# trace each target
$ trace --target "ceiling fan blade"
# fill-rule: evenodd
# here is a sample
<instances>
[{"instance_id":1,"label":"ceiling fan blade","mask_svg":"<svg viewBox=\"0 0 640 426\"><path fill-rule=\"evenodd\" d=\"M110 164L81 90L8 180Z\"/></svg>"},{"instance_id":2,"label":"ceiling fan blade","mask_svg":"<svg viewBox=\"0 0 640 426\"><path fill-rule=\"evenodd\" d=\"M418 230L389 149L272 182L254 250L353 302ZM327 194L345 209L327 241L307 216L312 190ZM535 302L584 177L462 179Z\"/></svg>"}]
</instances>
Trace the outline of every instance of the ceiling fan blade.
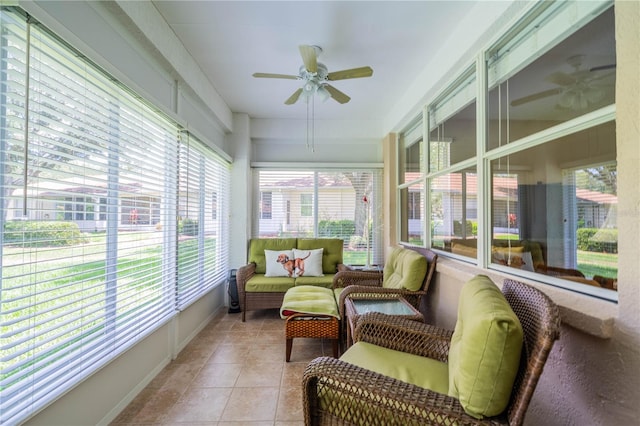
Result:
<instances>
[{"instance_id":1,"label":"ceiling fan blade","mask_svg":"<svg viewBox=\"0 0 640 426\"><path fill-rule=\"evenodd\" d=\"M261 73L255 73L254 72L253 77L260 78L269 78L290 79L294 79L294 80L298 79L298 76L282 74Z\"/></svg>"},{"instance_id":2,"label":"ceiling fan blade","mask_svg":"<svg viewBox=\"0 0 640 426\"><path fill-rule=\"evenodd\" d=\"M297 102L303 90L304 89L300 88L294 92L285 102L286 105L291 105Z\"/></svg>"},{"instance_id":3,"label":"ceiling fan blade","mask_svg":"<svg viewBox=\"0 0 640 426\"><path fill-rule=\"evenodd\" d=\"M530 102L541 99L558 94L562 92L562 88L555 88L547 90L534 94L517 99L511 102L511 106L518 106Z\"/></svg>"},{"instance_id":4,"label":"ceiling fan blade","mask_svg":"<svg viewBox=\"0 0 640 426\"><path fill-rule=\"evenodd\" d=\"M616 68L616 64L614 63L615 64L611 64L593 67L589 69L590 72L597 71L606 70Z\"/></svg>"},{"instance_id":5,"label":"ceiling fan blade","mask_svg":"<svg viewBox=\"0 0 640 426\"><path fill-rule=\"evenodd\" d=\"M362 67L345 70L333 72L328 73L327 78L331 81L356 78L368 77L372 76L373 72L372 67L366 66Z\"/></svg>"},{"instance_id":6,"label":"ceiling fan blade","mask_svg":"<svg viewBox=\"0 0 640 426\"><path fill-rule=\"evenodd\" d=\"M299 50L303 60L304 65L308 72L313 73L317 73L318 68L317 65L317 57L316 50L314 46L306 45L300 45Z\"/></svg>"},{"instance_id":7,"label":"ceiling fan blade","mask_svg":"<svg viewBox=\"0 0 640 426\"><path fill-rule=\"evenodd\" d=\"M342 104L349 102L351 98L331 85L325 84L327 85L323 85L330 94L333 99Z\"/></svg>"},{"instance_id":8,"label":"ceiling fan blade","mask_svg":"<svg viewBox=\"0 0 640 426\"><path fill-rule=\"evenodd\" d=\"M566 86L576 83L576 79L574 76L561 72L556 72L547 76L546 79L547 81L557 85Z\"/></svg>"}]
</instances>

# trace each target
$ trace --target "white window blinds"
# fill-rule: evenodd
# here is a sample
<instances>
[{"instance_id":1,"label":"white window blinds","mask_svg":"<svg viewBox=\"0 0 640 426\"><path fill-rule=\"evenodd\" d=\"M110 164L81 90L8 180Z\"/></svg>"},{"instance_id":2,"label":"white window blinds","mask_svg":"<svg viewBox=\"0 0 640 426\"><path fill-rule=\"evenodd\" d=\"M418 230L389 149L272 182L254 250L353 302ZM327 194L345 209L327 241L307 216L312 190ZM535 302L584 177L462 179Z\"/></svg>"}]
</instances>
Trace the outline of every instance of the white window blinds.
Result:
<instances>
[{"instance_id":1,"label":"white window blinds","mask_svg":"<svg viewBox=\"0 0 640 426\"><path fill-rule=\"evenodd\" d=\"M179 166L178 227L178 281L177 285L178 305L180 309L212 287L216 283L223 279L225 275L228 256L228 239L225 231L228 227L228 189L230 185L229 167L194 137L186 134L181 137Z\"/></svg>"},{"instance_id":2,"label":"white window blinds","mask_svg":"<svg viewBox=\"0 0 640 426\"><path fill-rule=\"evenodd\" d=\"M183 289L176 280L179 255L194 256L177 245L178 167L178 126L35 23L28 25L22 15L2 8L0 44L0 125L0 206L1 277L0 286L0 423L15 424L23 421L166 322L176 311L177 293L182 301ZM226 245L227 237L211 224L228 216L222 213L228 198L228 165L206 150L200 149L203 183L199 189L205 198L192 213L203 225L197 255L208 260L198 263L198 285L208 289L216 278L226 275ZM216 233L216 243L208 246L206 239ZM189 296L199 294L190 287Z\"/></svg>"}]
</instances>

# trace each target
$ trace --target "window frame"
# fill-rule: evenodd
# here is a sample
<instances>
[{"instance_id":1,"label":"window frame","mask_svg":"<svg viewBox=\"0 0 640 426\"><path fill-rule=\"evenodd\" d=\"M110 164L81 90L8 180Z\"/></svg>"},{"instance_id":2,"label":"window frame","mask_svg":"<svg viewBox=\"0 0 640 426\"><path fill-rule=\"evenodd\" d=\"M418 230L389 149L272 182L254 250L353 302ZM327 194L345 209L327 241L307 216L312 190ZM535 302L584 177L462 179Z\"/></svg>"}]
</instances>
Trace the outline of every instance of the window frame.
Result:
<instances>
[{"instance_id":1,"label":"window frame","mask_svg":"<svg viewBox=\"0 0 640 426\"><path fill-rule=\"evenodd\" d=\"M608 9L613 7L611 2L601 1L587 5L576 2L569 4L556 4L552 7L548 4L532 5L512 28L504 32L502 38L491 46L479 50L474 61L477 85L476 92L477 118L476 155L461 162L435 170L428 170L423 178L409 183L403 182L399 171L397 185L398 199L401 200L400 192L410 184L426 181L425 216L431 223L431 181L440 176L461 171L475 166L478 182L478 243L476 258L466 258L433 247L446 256L476 264L479 268L496 270L511 275L521 275L547 284L614 302L618 300L617 292L575 283L538 273L516 272L513 268L491 263L491 243L492 233L491 214L492 204L490 164L493 160L534 147L541 146L558 138L608 122L616 121L616 104L608 105L500 146L489 150L486 144L487 136L487 104L489 83L497 78L495 72L489 70L489 65L503 56L493 53L498 50L516 49L519 60L512 70L501 69L502 75L519 71L531 61L531 48L526 39L510 44L509 37L517 38L518 33L535 19L542 19L543 23L563 30L544 35L544 44L539 40L531 41L536 43L535 55L539 56L561 42ZM461 91L460 85L469 77L468 67L437 95L423 107L422 120L426 123L432 123L431 111L441 100ZM398 216L399 241L403 241L401 235L403 215L400 210ZM431 166L429 155L432 149L424 149L424 164ZM432 247L430 230L426 229L425 247ZM570 30L562 23L567 19L576 20ZM424 139L428 144L429 126L424 125ZM399 143L397 149L398 159L403 155L403 145ZM403 208L399 201L398 209Z\"/></svg>"}]
</instances>

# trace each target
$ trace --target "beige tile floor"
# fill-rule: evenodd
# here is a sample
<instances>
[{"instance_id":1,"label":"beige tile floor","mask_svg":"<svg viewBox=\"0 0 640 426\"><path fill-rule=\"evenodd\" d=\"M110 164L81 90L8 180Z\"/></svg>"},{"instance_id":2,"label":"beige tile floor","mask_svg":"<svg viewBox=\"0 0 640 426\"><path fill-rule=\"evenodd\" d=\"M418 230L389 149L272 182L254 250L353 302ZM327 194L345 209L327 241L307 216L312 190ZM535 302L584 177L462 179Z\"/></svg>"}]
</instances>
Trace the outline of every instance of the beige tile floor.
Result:
<instances>
[{"instance_id":1,"label":"beige tile floor","mask_svg":"<svg viewBox=\"0 0 640 426\"><path fill-rule=\"evenodd\" d=\"M301 379L305 367L314 357L333 354L330 340L316 339L294 339L291 362L285 362L284 322L279 316L278 310L268 310L248 312L246 322L241 322L241 314L228 314L226 308L204 328L187 346L117 417L110 425L114 426L137 425L200 425L237 425L303 425L301 386Z\"/></svg>"}]
</instances>

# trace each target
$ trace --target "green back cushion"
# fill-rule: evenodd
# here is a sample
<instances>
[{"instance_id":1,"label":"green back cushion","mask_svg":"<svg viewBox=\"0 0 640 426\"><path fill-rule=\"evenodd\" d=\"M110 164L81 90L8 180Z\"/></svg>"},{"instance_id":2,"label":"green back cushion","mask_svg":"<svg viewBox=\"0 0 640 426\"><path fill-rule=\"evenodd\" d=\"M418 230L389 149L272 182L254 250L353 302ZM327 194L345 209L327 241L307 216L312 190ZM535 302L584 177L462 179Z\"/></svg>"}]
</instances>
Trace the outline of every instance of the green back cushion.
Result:
<instances>
[{"instance_id":1,"label":"green back cushion","mask_svg":"<svg viewBox=\"0 0 640 426\"><path fill-rule=\"evenodd\" d=\"M338 265L343 263L343 247L344 243L342 239L322 238L316 239L298 239L296 248L302 250L309 250L323 248L322 268L324 274L336 274Z\"/></svg>"},{"instance_id":2,"label":"green back cushion","mask_svg":"<svg viewBox=\"0 0 640 426\"><path fill-rule=\"evenodd\" d=\"M344 361L378 373L387 376L424 388L443 394L447 394L448 384L448 368L447 364L436 360L378 346L365 342L356 342L339 358Z\"/></svg>"},{"instance_id":3,"label":"green back cushion","mask_svg":"<svg viewBox=\"0 0 640 426\"><path fill-rule=\"evenodd\" d=\"M266 270L266 263L264 250L273 250L277 251L284 250L290 250L296 247L296 238L277 238L273 239L263 238L258 238L256 239L251 239L249 247L248 260L249 263L254 262L256 265L256 274L265 274Z\"/></svg>"},{"instance_id":4,"label":"green back cushion","mask_svg":"<svg viewBox=\"0 0 640 426\"><path fill-rule=\"evenodd\" d=\"M520 322L501 292L498 288L487 276L479 275L464 284L459 298L458 317L451 341L448 361L449 365L449 395L459 399L462 406L469 415L478 418L499 415L507 406L519 365L523 339L523 332Z\"/></svg>"},{"instance_id":5,"label":"green back cushion","mask_svg":"<svg viewBox=\"0 0 640 426\"><path fill-rule=\"evenodd\" d=\"M383 287L388 288L395 288L416 291L421 289L427 270L427 261L425 257L413 250L395 247L392 250L385 264L383 274Z\"/></svg>"}]
</instances>

